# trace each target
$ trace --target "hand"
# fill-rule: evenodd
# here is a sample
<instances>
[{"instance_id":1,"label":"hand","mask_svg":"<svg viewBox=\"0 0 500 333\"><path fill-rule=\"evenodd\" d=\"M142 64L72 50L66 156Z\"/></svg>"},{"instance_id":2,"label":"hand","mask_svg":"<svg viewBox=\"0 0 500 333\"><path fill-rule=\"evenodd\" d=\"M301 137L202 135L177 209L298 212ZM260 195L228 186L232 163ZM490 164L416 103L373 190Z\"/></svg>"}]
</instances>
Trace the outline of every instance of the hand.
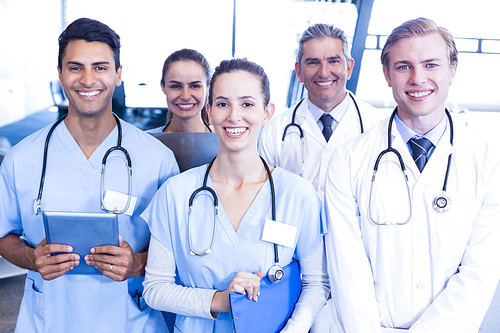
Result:
<instances>
[{"instance_id":1,"label":"hand","mask_svg":"<svg viewBox=\"0 0 500 333\"><path fill-rule=\"evenodd\" d=\"M248 298L257 301L260 294L260 280L265 275L261 272L251 273L240 271L236 275L232 281L227 289L221 292L216 292L213 298L211 306L211 312L230 312L229 294L234 291L244 295L246 293Z\"/></svg>"},{"instance_id":2,"label":"hand","mask_svg":"<svg viewBox=\"0 0 500 333\"><path fill-rule=\"evenodd\" d=\"M106 276L116 281L123 281L133 276L138 276L142 275L146 261L146 255L134 253L130 245L119 236L119 246L114 246L112 245L95 247L91 249L91 254L85 256L86 263L95 267L101 271Z\"/></svg>"},{"instance_id":3,"label":"hand","mask_svg":"<svg viewBox=\"0 0 500 333\"><path fill-rule=\"evenodd\" d=\"M61 276L72 269L80 263L80 257L78 254L72 253L73 249L71 246L58 244L47 244L46 239L43 239L34 250L35 263L36 269L42 276L46 280L52 280ZM52 255L54 253L60 253L62 254Z\"/></svg>"}]
</instances>

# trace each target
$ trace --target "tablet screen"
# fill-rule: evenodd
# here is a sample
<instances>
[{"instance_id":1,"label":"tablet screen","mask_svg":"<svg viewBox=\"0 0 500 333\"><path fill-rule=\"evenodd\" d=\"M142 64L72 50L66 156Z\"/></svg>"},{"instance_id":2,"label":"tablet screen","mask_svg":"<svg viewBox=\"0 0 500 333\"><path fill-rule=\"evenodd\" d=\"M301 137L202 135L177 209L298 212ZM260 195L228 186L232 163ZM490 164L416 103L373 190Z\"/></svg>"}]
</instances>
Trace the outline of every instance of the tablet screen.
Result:
<instances>
[{"instance_id":1,"label":"tablet screen","mask_svg":"<svg viewBox=\"0 0 500 333\"><path fill-rule=\"evenodd\" d=\"M48 244L58 244L69 245L73 247L73 252L81 255L80 264L66 274L102 274L98 269L85 263L84 256L90 253L91 247L106 245L119 245L118 238L118 219L116 214L102 213L86 213L64 212L43 212L43 218L46 238Z\"/></svg>"}]
</instances>

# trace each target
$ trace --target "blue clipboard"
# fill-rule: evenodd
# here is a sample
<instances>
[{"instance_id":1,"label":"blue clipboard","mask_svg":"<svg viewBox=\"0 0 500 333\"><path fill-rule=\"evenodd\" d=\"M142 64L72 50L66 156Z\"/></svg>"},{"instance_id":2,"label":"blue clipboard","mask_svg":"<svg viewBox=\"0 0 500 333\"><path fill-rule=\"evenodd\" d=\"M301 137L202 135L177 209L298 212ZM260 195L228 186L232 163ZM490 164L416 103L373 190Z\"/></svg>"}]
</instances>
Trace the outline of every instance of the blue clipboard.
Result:
<instances>
[{"instance_id":1,"label":"blue clipboard","mask_svg":"<svg viewBox=\"0 0 500 333\"><path fill-rule=\"evenodd\" d=\"M267 276L261 279L260 294L257 302L248 299L246 295L234 292L230 293L230 298L231 312L233 317L234 329L236 333L257 332L278 332L285 326L293 311L300 294L302 286L298 261L295 260L283 268L285 275L282 281L275 283L270 282Z\"/></svg>"},{"instance_id":2,"label":"blue clipboard","mask_svg":"<svg viewBox=\"0 0 500 333\"><path fill-rule=\"evenodd\" d=\"M65 274L102 274L98 269L85 263L84 256L90 253L91 247L106 245L119 245L118 236L118 218L116 214L102 213L86 213L64 212L43 212L43 219L46 239L48 244L58 244L69 245L73 247L73 253L80 254L80 264Z\"/></svg>"}]
</instances>

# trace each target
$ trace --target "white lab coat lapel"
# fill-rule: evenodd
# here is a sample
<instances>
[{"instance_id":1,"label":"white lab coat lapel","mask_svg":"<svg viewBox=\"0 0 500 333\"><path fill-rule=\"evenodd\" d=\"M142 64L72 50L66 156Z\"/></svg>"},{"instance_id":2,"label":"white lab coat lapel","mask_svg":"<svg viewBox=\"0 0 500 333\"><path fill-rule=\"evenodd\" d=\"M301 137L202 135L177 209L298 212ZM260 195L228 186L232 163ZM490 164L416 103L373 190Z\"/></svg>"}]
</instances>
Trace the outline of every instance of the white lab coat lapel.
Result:
<instances>
[{"instance_id":1,"label":"white lab coat lapel","mask_svg":"<svg viewBox=\"0 0 500 333\"><path fill-rule=\"evenodd\" d=\"M359 119L357 111L352 101L349 106L336 128L328 142L328 146L332 148L337 146L337 145L347 141L352 138L360 134L361 132L359 123Z\"/></svg>"},{"instance_id":2,"label":"white lab coat lapel","mask_svg":"<svg viewBox=\"0 0 500 333\"><path fill-rule=\"evenodd\" d=\"M307 105L308 101L304 100L297 110L296 117L296 123L300 125L303 131L309 135L307 137L312 139L324 146L326 145L326 141L316 122L312 116L311 112L309 110Z\"/></svg>"},{"instance_id":3,"label":"white lab coat lapel","mask_svg":"<svg viewBox=\"0 0 500 333\"><path fill-rule=\"evenodd\" d=\"M394 120L391 127L392 143L392 148L398 151L402 159L405 166L408 179L410 187L419 179L420 173L410 153L406 144L397 130ZM388 121L384 129L384 137L387 138L388 132ZM387 142L387 139L383 140ZM386 146L384 149L388 147Z\"/></svg>"},{"instance_id":4,"label":"white lab coat lapel","mask_svg":"<svg viewBox=\"0 0 500 333\"><path fill-rule=\"evenodd\" d=\"M448 156L453 152L453 148L450 142L450 136L449 123L445 132L441 138L439 142L427 163L422 173L423 177L424 176L429 173L436 175L442 175L444 181L444 175L446 171L446 167L448 162ZM442 172L437 171L442 169Z\"/></svg>"}]
</instances>

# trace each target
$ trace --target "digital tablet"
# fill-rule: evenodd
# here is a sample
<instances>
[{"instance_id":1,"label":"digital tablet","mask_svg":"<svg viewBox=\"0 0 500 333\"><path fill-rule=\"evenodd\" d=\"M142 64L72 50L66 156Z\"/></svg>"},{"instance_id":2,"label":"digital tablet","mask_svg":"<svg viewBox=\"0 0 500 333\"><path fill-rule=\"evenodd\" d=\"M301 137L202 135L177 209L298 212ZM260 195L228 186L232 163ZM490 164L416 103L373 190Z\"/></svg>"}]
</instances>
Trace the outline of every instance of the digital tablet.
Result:
<instances>
[{"instance_id":1,"label":"digital tablet","mask_svg":"<svg viewBox=\"0 0 500 333\"><path fill-rule=\"evenodd\" d=\"M69 245L73 247L73 253L80 254L80 264L65 274L102 274L98 269L85 263L84 256L90 253L90 248L105 245L119 245L118 236L118 219L116 214L102 213L86 213L64 212L43 212L43 220L46 239L48 244L58 244Z\"/></svg>"}]
</instances>

